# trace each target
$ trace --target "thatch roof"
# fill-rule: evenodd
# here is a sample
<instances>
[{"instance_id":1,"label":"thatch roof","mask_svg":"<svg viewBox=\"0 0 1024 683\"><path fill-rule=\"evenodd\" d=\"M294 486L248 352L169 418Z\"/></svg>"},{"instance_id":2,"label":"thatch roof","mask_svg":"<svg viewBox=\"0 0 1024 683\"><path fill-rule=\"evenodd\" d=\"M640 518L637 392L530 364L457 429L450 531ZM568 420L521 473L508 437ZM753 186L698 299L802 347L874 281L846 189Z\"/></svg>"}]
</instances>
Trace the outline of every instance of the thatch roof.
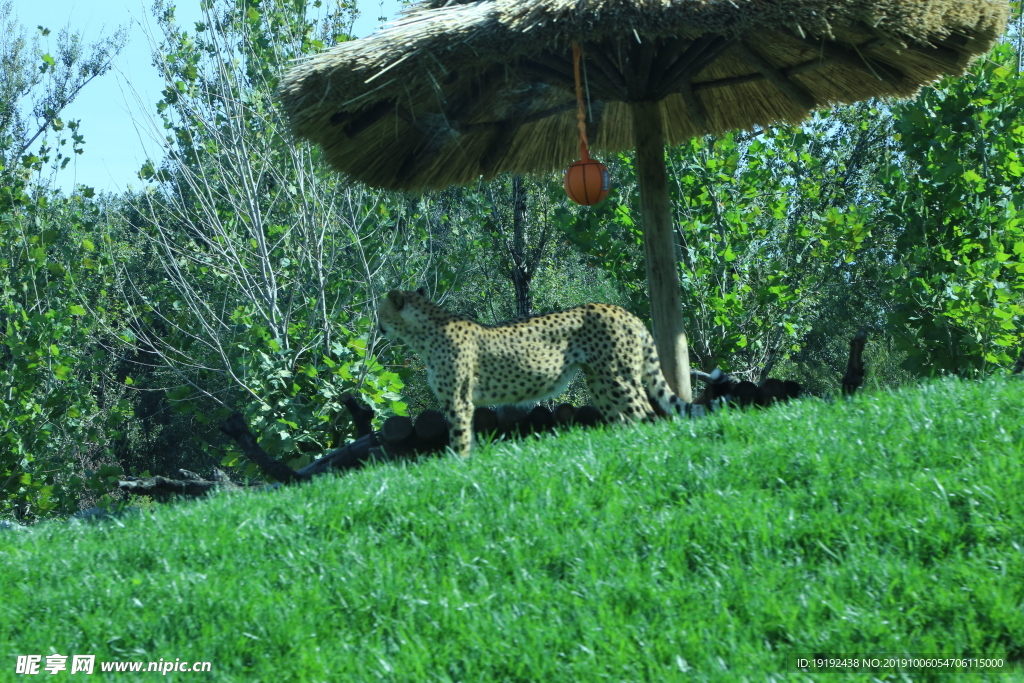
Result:
<instances>
[{"instance_id":1,"label":"thatch roof","mask_svg":"<svg viewBox=\"0 0 1024 683\"><path fill-rule=\"evenodd\" d=\"M576 157L578 147L570 45L574 39L583 44L591 145L599 154L632 148L630 102L660 100L667 142L675 144L693 136L803 119L813 109L880 96L908 97L942 75L962 73L974 55L985 53L1005 28L1009 11L1005 0L483 0L473 2L428 0L373 37L340 44L291 69L284 79L279 93L297 134L322 145L328 159L339 170L374 186L415 190L465 184L503 172L547 171L565 166Z\"/></svg>"}]
</instances>

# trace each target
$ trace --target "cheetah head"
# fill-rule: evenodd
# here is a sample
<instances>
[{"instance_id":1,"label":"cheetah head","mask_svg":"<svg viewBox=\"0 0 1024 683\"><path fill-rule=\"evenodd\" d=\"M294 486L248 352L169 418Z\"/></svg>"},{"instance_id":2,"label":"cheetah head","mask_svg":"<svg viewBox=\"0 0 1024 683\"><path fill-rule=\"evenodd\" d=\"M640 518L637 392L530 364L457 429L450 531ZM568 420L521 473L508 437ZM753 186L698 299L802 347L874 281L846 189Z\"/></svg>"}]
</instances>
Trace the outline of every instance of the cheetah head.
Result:
<instances>
[{"instance_id":1,"label":"cheetah head","mask_svg":"<svg viewBox=\"0 0 1024 683\"><path fill-rule=\"evenodd\" d=\"M414 337L429 324L429 309L433 306L420 290L414 291L391 290L383 300L378 310L378 327L383 335L391 339L404 339L408 341L410 337Z\"/></svg>"},{"instance_id":2,"label":"cheetah head","mask_svg":"<svg viewBox=\"0 0 1024 683\"><path fill-rule=\"evenodd\" d=\"M401 310L404 306L404 301L403 292L398 290L391 290L386 296L379 307L378 312L378 326L382 335L389 338L395 338L398 334L397 325L400 324L401 316Z\"/></svg>"}]
</instances>

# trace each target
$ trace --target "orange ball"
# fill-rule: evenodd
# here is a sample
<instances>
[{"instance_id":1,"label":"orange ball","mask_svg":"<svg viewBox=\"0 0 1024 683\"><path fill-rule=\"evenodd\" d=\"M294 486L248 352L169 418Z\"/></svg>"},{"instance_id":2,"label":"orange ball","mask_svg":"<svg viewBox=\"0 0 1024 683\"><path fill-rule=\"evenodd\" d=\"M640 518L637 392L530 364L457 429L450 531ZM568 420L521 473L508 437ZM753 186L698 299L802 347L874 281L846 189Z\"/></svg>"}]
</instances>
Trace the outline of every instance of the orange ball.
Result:
<instances>
[{"instance_id":1,"label":"orange ball","mask_svg":"<svg viewBox=\"0 0 1024 683\"><path fill-rule=\"evenodd\" d=\"M603 200L608 194L610 190L610 177L607 167L598 161L588 158L573 163L565 173L564 182L564 187L569 198L581 205L592 206Z\"/></svg>"}]
</instances>

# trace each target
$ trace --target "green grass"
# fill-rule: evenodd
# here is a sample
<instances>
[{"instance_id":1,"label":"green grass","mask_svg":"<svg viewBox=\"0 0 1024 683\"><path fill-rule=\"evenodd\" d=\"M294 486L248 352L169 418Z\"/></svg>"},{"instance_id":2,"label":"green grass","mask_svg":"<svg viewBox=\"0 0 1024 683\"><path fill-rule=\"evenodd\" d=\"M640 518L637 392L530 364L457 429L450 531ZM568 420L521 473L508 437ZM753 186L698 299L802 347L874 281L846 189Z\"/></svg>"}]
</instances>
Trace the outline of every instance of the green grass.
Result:
<instances>
[{"instance_id":1,"label":"green grass","mask_svg":"<svg viewBox=\"0 0 1024 683\"><path fill-rule=\"evenodd\" d=\"M996 380L982 384L951 381L833 404L810 400L757 413L733 412L690 423L680 421L584 432L482 449L469 461L441 457L403 466L387 466L271 492L228 495L167 507L112 525L44 525L32 531L0 533L0 680L33 680L13 675L16 654L95 654L98 661L207 660L212 673L167 675L174 681L537 681L812 680L792 669L792 653L1002 655L1016 662L1014 673L980 675L966 680L1023 680L1024 668L1024 382ZM92 680L160 680L160 674L94 674ZM914 673L890 680L945 680L934 673ZM846 674L834 680L875 680L864 674ZM78 679L65 673L47 680Z\"/></svg>"}]
</instances>

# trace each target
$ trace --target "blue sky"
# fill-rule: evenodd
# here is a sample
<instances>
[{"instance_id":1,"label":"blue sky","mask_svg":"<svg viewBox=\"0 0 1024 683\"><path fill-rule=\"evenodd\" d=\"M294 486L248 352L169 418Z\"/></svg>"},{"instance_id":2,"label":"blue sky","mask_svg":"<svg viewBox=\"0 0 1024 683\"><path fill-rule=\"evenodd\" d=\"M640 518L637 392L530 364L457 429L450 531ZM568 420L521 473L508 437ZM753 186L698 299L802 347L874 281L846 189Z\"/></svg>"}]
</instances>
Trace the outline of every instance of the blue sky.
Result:
<instances>
[{"instance_id":1,"label":"blue sky","mask_svg":"<svg viewBox=\"0 0 1024 683\"><path fill-rule=\"evenodd\" d=\"M57 175L57 184L67 192L80 183L100 191L121 192L131 185L137 188L143 184L135 175L148 156L159 159L159 147L152 139L149 122L164 86L151 63L149 35L155 36L158 28L150 12L152 0L14 0L14 13L29 35L33 35L38 24L51 29L51 41L63 26L82 32L87 42L92 42L101 35L108 35L121 25L129 24L129 42L108 74L90 83L62 116L63 120L78 119L86 142L83 155L78 155L66 169ZM398 0L360 0L358 5L361 14L353 30L358 37L367 36L379 27L378 16L394 19L401 4ZM200 16L200 0L180 0L177 5L176 19L184 26L191 26Z\"/></svg>"}]
</instances>

